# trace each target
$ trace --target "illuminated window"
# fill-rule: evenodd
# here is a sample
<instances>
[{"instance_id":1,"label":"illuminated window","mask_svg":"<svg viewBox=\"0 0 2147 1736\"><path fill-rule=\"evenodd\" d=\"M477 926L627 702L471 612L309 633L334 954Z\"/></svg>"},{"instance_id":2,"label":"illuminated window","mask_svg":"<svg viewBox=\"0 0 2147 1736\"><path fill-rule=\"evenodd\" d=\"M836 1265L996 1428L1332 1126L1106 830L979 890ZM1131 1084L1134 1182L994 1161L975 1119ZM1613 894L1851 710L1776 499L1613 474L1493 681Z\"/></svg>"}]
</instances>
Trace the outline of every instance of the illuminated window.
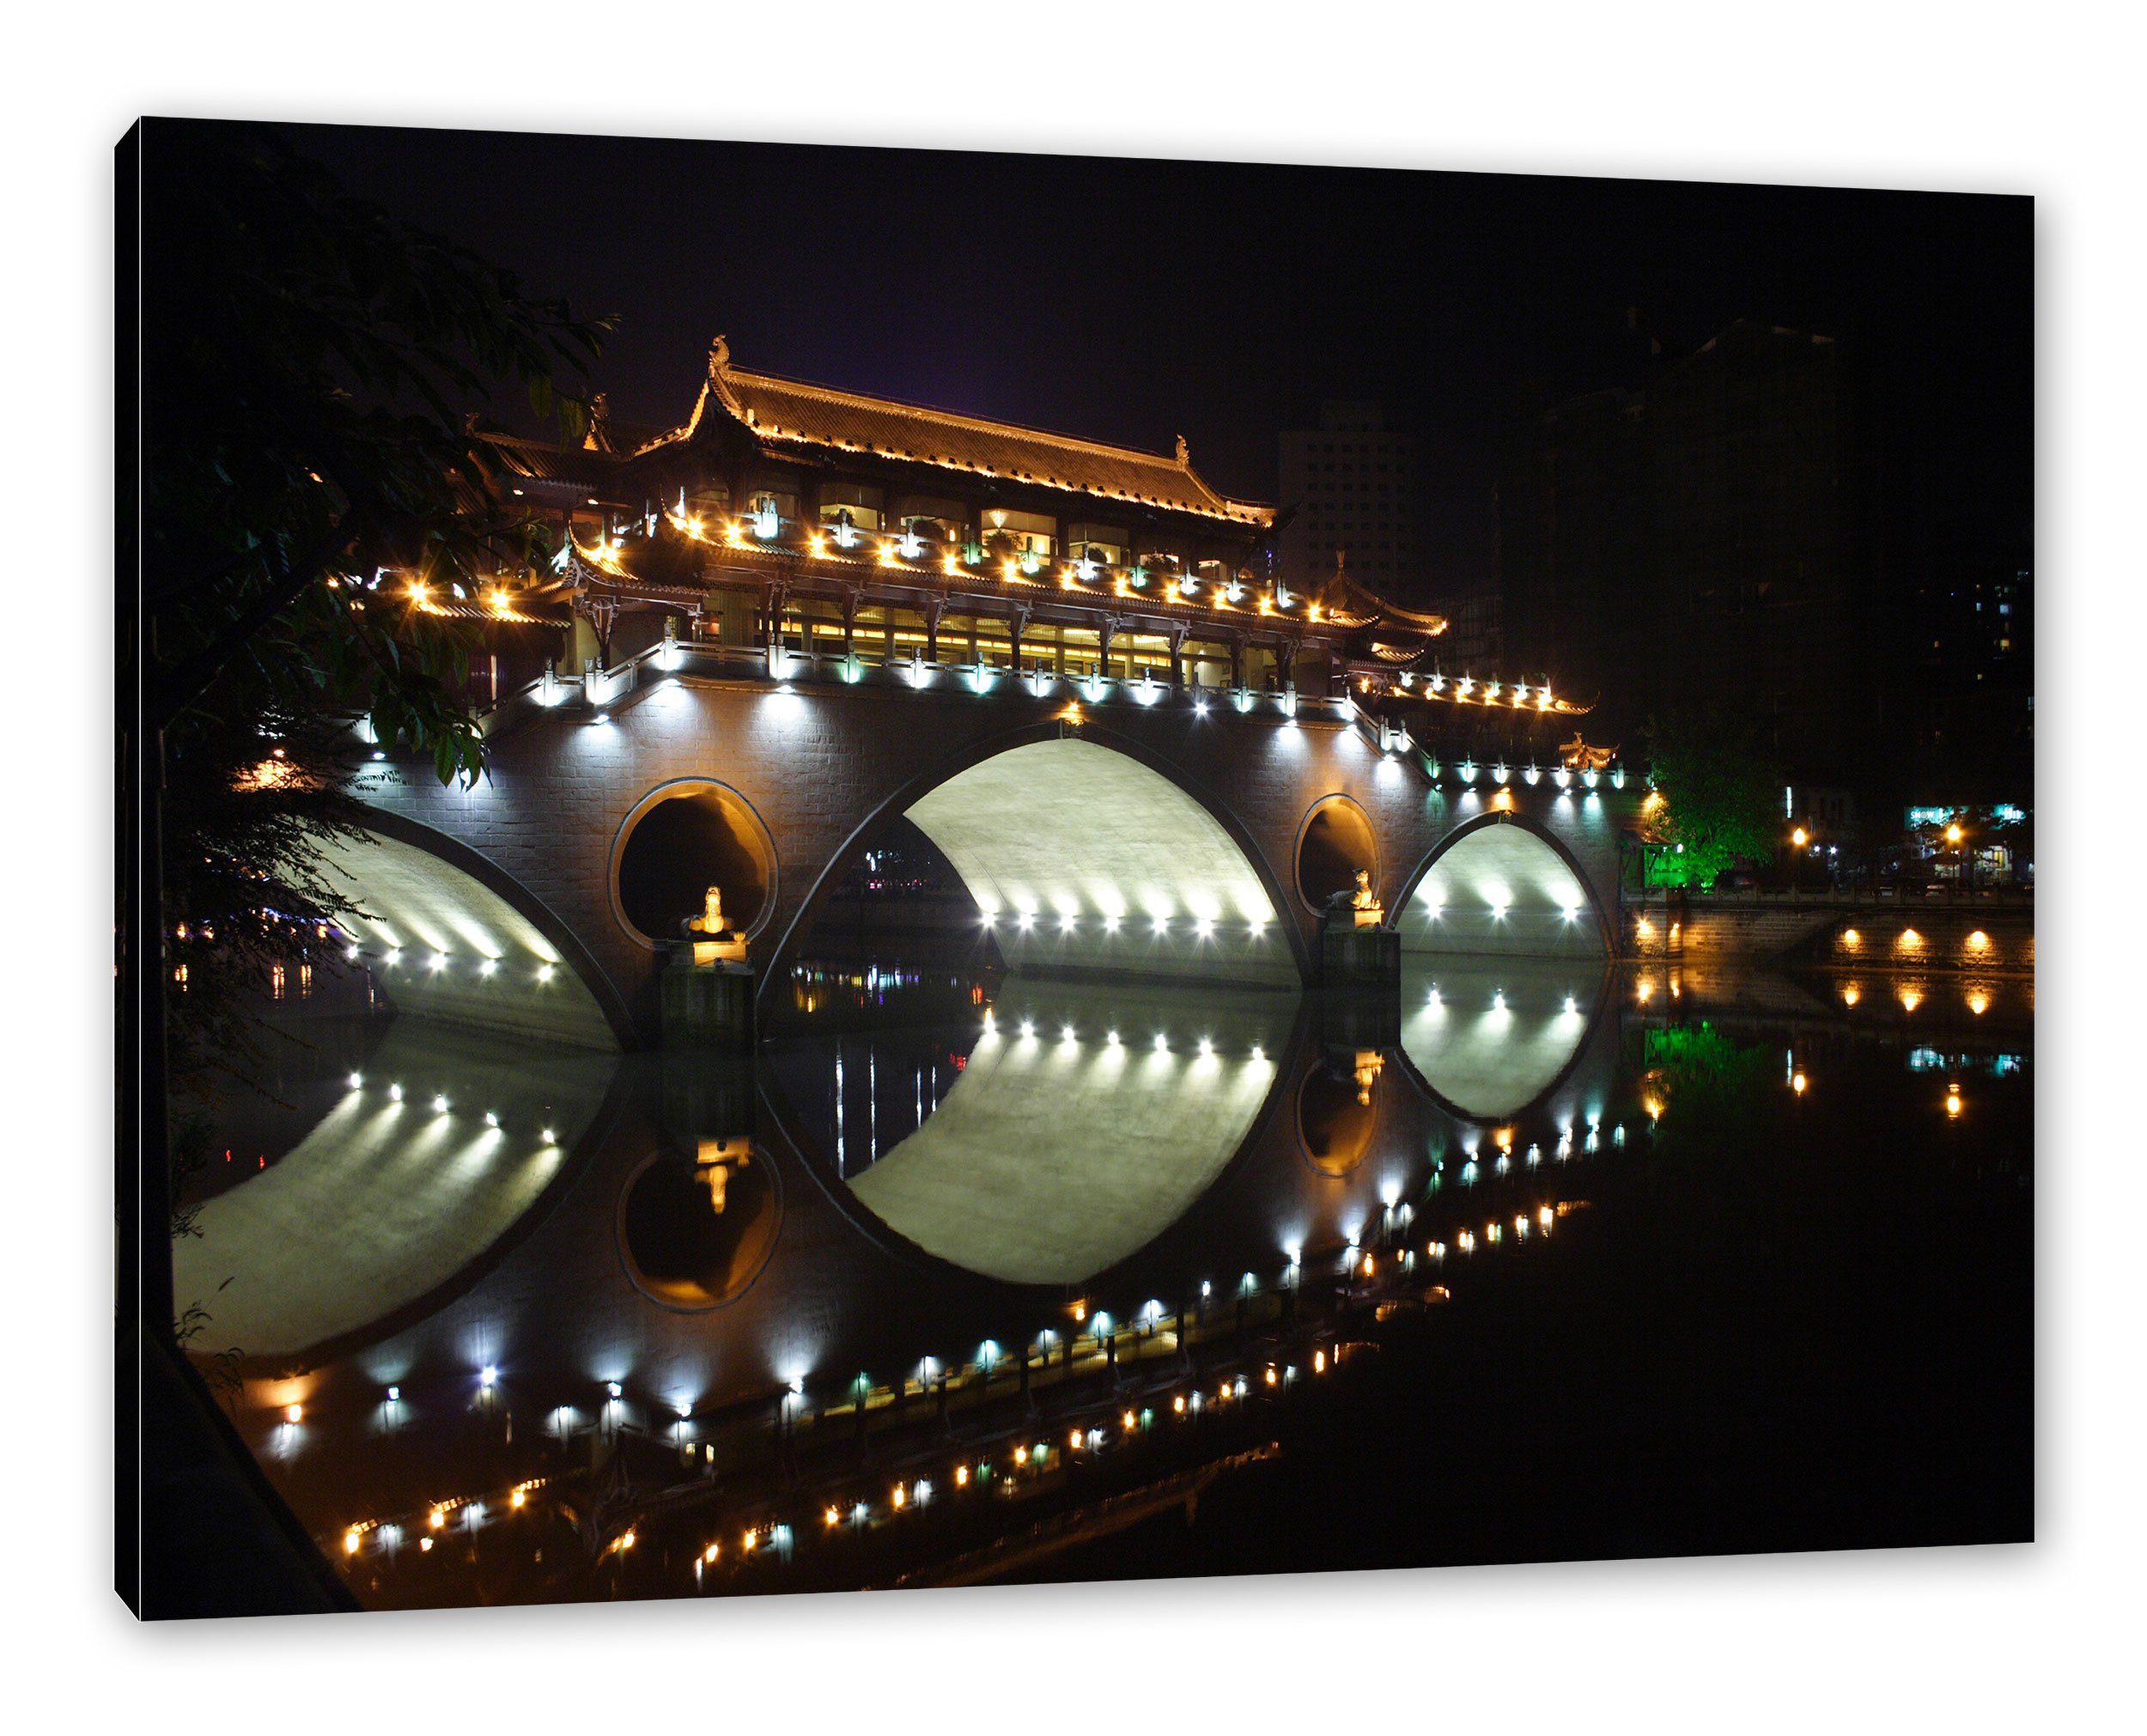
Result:
<instances>
[{"instance_id":1,"label":"illuminated window","mask_svg":"<svg viewBox=\"0 0 2147 1736\"><path fill-rule=\"evenodd\" d=\"M757 516L771 513L782 523L795 522L798 512L798 496L793 492L757 489L750 495L748 511L751 515Z\"/></svg>"},{"instance_id":2,"label":"illuminated window","mask_svg":"<svg viewBox=\"0 0 2147 1736\"><path fill-rule=\"evenodd\" d=\"M825 526L838 526L846 521L858 531L878 531L883 522L881 490L862 485L839 482L822 485L818 507L819 522Z\"/></svg>"},{"instance_id":3,"label":"illuminated window","mask_svg":"<svg viewBox=\"0 0 2147 1736\"><path fill-rule=\"evenodd\" d=\"M1128 566L1130 538L1123 527L1103 524L1075 523L1067 527L1067 552L1069 559L1092 561L1101 566L1119 567Z\"/></svg>"},{"instance_id":4,"label":"illuminated window","mask_svg":"<svg viewBox=\"0 0 2147 1736\"><path fill-rule=\"evenodd\" d=\"M1056 519L1047 516L993 507L984 514L984 543L988 554L1000 558L1030 555L1049 559L1054 555L1056 545Z\"/></svg>"}]
</instances>

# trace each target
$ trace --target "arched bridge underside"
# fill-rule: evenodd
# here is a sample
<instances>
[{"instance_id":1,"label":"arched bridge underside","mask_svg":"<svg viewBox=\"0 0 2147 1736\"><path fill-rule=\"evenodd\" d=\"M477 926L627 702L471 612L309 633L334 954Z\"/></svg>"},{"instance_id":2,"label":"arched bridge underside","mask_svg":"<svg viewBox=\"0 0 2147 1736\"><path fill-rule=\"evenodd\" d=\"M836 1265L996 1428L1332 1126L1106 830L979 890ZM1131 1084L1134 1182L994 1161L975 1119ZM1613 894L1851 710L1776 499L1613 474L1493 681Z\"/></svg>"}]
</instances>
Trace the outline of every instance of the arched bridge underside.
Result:
<instances>
[{"instance_id":1,"label":"arched bridge underside","mask_svg":"<svg viewBox=\"0 0 2147 1736\"><path fill-rule=\"evenodd\" d=\"M380 811L386 847L345 852L356 901L380 916L359 926L369 956L404 941L391 995L421 995L441 1017L554 968L544 988L572 976L587 999L575 1015L593 1040L655 1040L662 935L643 932L648 896L628 841L674 791L723 816L739 849L760 853L751 909L729 908L748 929L763 995L803 952L815 914L857 857L899 816L921 826L961 873L1013 965L1265 985L1311 981L1319 916L1301 858L1318 816L1346 805L1408 950L1541 956L1602 952L1615 896L1620 828L1631 826L1639 789L1456 782L1409 753L1382 754L1372 731L1336 701L1305 701L1296 718L1175 697L1091 706L1079 724L1064 719L1065 701L948 688L901 694L834 687L788 693L754 683L673 675L639 689L599 713L539 711L494 736L490 775L473 790L442 788L423 767L368 772L359 793ZM479 940L513 933L517 976ZM439 856L436 878L411 859Z\"/></svg>"}]
</instances>

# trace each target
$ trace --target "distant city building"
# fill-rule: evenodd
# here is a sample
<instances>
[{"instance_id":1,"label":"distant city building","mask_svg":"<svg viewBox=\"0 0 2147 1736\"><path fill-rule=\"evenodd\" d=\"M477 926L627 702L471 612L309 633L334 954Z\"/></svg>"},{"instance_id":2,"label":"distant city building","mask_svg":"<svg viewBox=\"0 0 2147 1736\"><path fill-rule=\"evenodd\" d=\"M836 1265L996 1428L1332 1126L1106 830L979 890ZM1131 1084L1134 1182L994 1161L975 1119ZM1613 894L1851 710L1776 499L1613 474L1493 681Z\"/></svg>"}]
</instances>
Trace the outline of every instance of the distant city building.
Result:
<instances>
[{"instance_id":1,"label":"distant city building","mask_svg":"<svg viewBox=\"0 0 2147 1736\"><path fill-rule=\"evenodd\" d=\"M1824 783L1854 783L1882 711L1882 651L1895 637L1875 602L1873 568L1861 535L1860 495L1844 483L1857 462L1852 417L1846 412L1837 347L1828 337L1741 320L1682 360L1656 367L1644 385L1594 392L1555 404L1517 430L1501 470L1499 531L1505 658L1515 668L1553 671L1567 691L1603 695L1605 730L1636 732L1651 708L1714 704L1748 722L1789 774Z\"/></svg>"},{"instance_id":2,"label":"distant city building","mask_svg":"<svg viewBox=\"0 0 2147 1736\"><path fill-rule=\"evenodd\" d=\"M1446 668L1465 674L1505 671L1502 601L1495 584L1458 592L1441 598L1441 609L1450 622L1441 640L1440 657ZM1515 669L1505 671L1515 676L1551 676L1556 672L1549 669Z\"/></svg>"},{"instance_id":3,"label":"distant city building","mask_svg":"<svg viewBox=\"0 0 2147 1736\"><path fill-rule=\"evenodd\" d=\"M1913 735L1914 789L1961 804L1990 804L2032 788L2034 747L2034 588L2032 567L2009 562L1988 566L1981 572L1955 570L1918 587L1906 719Z\"/></svg>"},{"instance_id":4,"label":"distant city building","mask_svg":"<svg viewBox=\"0 0 2147 1736\"><path fill-rule=\"evenodd\" d=\"M1317 429L1284 431L1280 439L1280 483L1284 520L1277 539L1278 571L1286 586L1306 591L1330 578L1341 560L1348 574L1380 594L1420 605L1427 601L1429 533L1421 502L1420 452L1414 437L1386 428L1381 404L1365 400L1330 400L1323 404Z\"/></svg>"}]
</instances>

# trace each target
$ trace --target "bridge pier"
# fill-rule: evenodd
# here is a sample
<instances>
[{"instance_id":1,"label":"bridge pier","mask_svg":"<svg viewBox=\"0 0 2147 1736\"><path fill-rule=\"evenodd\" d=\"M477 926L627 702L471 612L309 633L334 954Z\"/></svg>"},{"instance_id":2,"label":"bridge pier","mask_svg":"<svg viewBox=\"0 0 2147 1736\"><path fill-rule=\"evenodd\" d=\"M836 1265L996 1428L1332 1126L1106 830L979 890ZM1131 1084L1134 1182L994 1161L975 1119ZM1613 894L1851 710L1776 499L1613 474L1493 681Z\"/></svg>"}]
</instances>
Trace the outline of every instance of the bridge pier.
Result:
<instances>
[{"instance_id":1,"label":"bridge pier","mask_svg":"<svg viewBox=\"0 0 2147 1736\"><path fill-rule=\"evenodd\" d=\"M660 977L661 1041L665 1049L710 1049L733 1053L749 1052L753 1043L755 984L749 968L721 964L696 965L685 948L676 951Z\"/></svg>"}]
</instances>

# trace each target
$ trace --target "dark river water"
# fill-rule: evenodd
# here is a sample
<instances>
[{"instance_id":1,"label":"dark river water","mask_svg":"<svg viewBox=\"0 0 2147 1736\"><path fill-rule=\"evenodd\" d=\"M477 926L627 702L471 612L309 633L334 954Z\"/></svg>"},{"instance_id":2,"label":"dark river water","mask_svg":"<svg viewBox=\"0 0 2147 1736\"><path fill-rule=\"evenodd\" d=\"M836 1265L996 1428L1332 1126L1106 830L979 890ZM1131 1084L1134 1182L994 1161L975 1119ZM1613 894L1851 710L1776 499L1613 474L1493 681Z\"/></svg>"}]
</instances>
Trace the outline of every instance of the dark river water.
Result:
<instances>
[{"instance_id":1,"label":"dark river water","mask_svg":"<svg viewBox=\"0 0 2147 1736\"><path fill-rule=\"evenodd\" d=\"M177 1278L210 1317L192 1347L221 1371L241 1434L363 1603L381 1606L2017 1539L2032 1530L2032 986L2024 981L1412 962L1398 1005L1243 991L1067 984L891 958L801 966L750 1059L543 1052L374 1010L297 1019L274 1106L234 1102L218 1119Z\"/></svg>"}]
</instances>

